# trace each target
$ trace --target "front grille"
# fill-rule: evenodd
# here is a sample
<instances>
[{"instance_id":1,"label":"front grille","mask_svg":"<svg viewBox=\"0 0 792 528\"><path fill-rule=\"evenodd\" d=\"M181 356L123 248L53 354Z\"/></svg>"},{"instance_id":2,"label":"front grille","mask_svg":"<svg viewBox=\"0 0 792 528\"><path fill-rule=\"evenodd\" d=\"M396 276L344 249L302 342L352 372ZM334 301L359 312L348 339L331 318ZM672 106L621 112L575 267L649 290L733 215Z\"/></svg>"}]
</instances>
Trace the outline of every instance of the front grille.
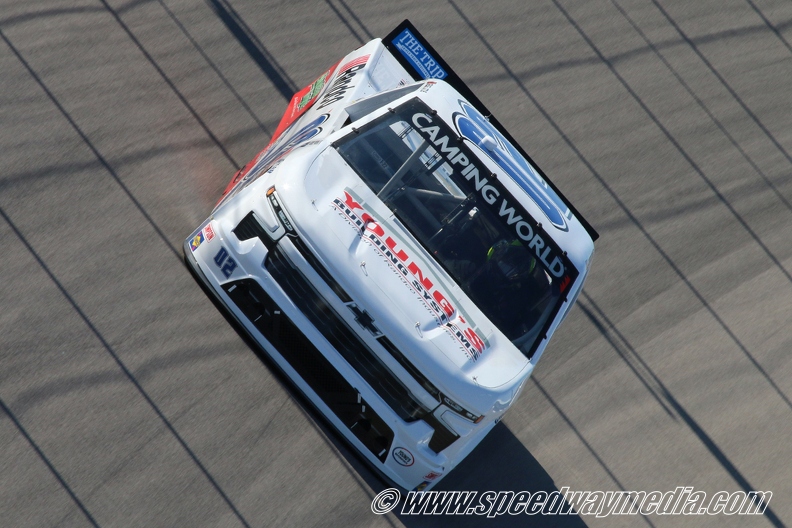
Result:
<instances>
[{"instance_id":1,"label":"front grille","mask_svg":"<svg viewBox=\"0 0 792 528\"><path fill-rule=\"evenodd\" d=\"M267 257L266 267L275 280L301 311L334 348L363 378L380 397L405 421L410 422L421 418L430 412L409 391L403 384L325 301L301 273L290 263L280 247L276 247Z\"/></svg>"},{"instance_id":2,"label":"front grille","mask_svg":"<svg viewBox=\"0 0 792 528\"><path fill-rule=\"evenodd\" d=\"M364 379L375 392L407 423L421 418L436 430L428 446L439 453L459 437L432 415L430 411L413 396L407 388L329 305L300 271L296 269L257 219L255 213L251 211L232 231L239 240L260 239L269 250L265 266L289 297L328 341ZM299 237L290 235L289 239L306 262L333 291L344 304L352 303L351 298L322 263ZM400 351L387 337L380 335L377 339L383 347L439 404L444 396ZM357 431L374 426L375 421L362 421ZM303 334L295 329L303 342L298 345L305 349L305 343L310 343ZM257 311L256 318L270 319ZM301 373L304 379L313 386L312 382ZM257 327L259 323L251 319Z\"/></svg>"},{"instance_id":3,"label":"front grille","mask_svg":"<svg viewBox=\"0 0 792 528\"><path fill-rule=\"evenodd\" d=\"M352 301L348 295L313 253L299 237L292 237L290 240L306 261L317 273L334 292L340 298L343 303L348 303Z\"/></svg>"},{"instance_id":4,"label":"front grille","mask_svg":"<svg viewBox=\"0 0 792 528\"><path fill-rule=\"evenodd\" d=\"M418 383L439 402L441 402L441 394L438 388L425 377L418 368L413 365L387 337L382 337L378 339L380 343Z\"/></svg>"},{"instance_id":5,"label":"front grille","mask_svg":"<svg viewBox=\"0 0 792 528\"><path fill-rule=\"evenodd\" d=\"M310 267L323 279L339 298L345 304L352 302L351 298L302 240L298 237L290 237L290 240ZM439 402L443 401L439 389L426 378L415 365L414 366L386 336L380 336L377 340L422 387Z\"/></svg>"},{"instance_id":6,"label":"front grille","mask_svg":"<svg viewBox=\"0 0 792 528\"><path fill-rule=\"evenodd\" d=\"M222 285L224 289L235 304L332 411L379 460L384 463L395 434L381 417L374 412L356 389L352 387L327 359L280 309L254 279L243 279Z\"/></svg>"}]
</instances>

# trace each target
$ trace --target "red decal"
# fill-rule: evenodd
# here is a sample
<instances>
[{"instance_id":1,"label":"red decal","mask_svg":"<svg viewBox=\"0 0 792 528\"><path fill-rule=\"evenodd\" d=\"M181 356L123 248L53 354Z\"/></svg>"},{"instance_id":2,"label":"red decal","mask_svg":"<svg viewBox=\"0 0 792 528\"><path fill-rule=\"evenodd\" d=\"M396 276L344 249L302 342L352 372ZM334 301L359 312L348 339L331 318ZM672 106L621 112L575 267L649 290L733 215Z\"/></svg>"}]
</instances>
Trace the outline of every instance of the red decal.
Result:
<instances>
[{"instance_id":1,"label":"red decal","mask_svg":"<svg viewBox=\"0 0 792 528\"><path fill-rule=\"evenodd\" d=\"M567 287L571 281L570 277L567 274L562 280L560 284L560 292L564 292Z\"/></svg>"},{"instance_id":2,"label":"red decal","mask_svg":"<svg viewBox=\"0 0 792 528\"><path fill-rule=\"evenodd\" d=\"M483 351L485 347L485 344L472 328L469 328L464 331L464 335L479 352Z\"/></svg>"},{"instance_id":3,"label":"red decal","mask_svg":"<svg viewBox=\"0 0 792 528\"><path fill-rule=\"evenodd\" d=\"M435 300L442 308L448 317L451 318L454 312L454 308L438 290L435 290L432 295Z\"/></svg>"},{"instance_id":4,"label":"red decal","mask_svg":"<svg viewBox=\"0 0 792 528\"><path fill-rule=\"evenodd\" d=\"M411 262L408 266L408 270L417 278L422 286L428 291L432 290L433 285L432 281L428 277L424 278L422 270L414 263L416 262Z\"/></svg>"},{"instance_id":5,"label":"red decal","mask_svg":"<svg viewBox=\"0 0 792 528\"><path fill-rule=\"evenodd\" d=\"M387 246L393 251L397 258L403 262L407 260L408 256L403 250L395 250L396 242L389 235L385 240Z\"/></svg>"},{"instance_id":6,"label":"red decal","mask_svg":"<svg viewBox=\"0 0 792 528\"><path fill-rule=\"evenodd\" d=\"M381 226L367 213L364 213L362 216L363 221L366 223L366 228L374 233L379 237L384 237L385 233Z\"/></svg>"},{"instance_id":7,"label":"red decal","mask_svg":"<svg viewBox=\"0 0 792 528\"><path fill-rule=\"evenodd\" d=\"M349 192L345 191L345 197L334 199L333 204L352 226L370 234L364 237L395 271L402 277L404 284L413 290L450 336L458 342L471 360L476 361L486 348L486 344L471 327L463 329L450 321L456 312L455 308L439 290L435 289L432 281L404 249L397 249L397 243L373 218L364 208L362 204L356 201ZM460 315L459 319L462 324L469 325ZM355 213L359 209L361 213Z\"/></svg>"},{"instance_id":8,"label":"red decal","mask_svg":"<svg viewBox=\"0 0 792 528\"><path fill-rule=\"evenodd\" d=\"M278 126L272 136L270 143L271 144L293 123L307 111L315 102L324 87L327 80L329 80L338 64L338 61L324 74L315 81L295 94L291 100Z\"/></svg>"},{"instance_id":9,"label":"red decal","mask_svg":"<svg viewBox=\"0 0 792 528\"><path fill-rule=\"evenodd\" d=\"M341 73L345 72L355 66L366 63L370 56L371 55L365 55L352 60L342 66L339 71Z\"/></svg>"},{"instance_id":10,"label":"red decal","mask_svg":"<svg viewBox=\"0 0 792 528\"><path fill-rule=\"evenodd\" d=\"M207 241L211 241L214 237L215 235L213 229L209 223L204 229L204 233L207 240Z\"/></svg>"},{"instance_id":11,"label":"red decal","mask_svg":"<svg viewBox=\"0 0 792 528\"><path fill-rule=\"evenodd\" d=\"M350 194L346 191L345 192L345 197L344 201L347 206L354 211L356 209L362 209L362 208L361 204L355 201Z\"/></svg>"}]
</instances>

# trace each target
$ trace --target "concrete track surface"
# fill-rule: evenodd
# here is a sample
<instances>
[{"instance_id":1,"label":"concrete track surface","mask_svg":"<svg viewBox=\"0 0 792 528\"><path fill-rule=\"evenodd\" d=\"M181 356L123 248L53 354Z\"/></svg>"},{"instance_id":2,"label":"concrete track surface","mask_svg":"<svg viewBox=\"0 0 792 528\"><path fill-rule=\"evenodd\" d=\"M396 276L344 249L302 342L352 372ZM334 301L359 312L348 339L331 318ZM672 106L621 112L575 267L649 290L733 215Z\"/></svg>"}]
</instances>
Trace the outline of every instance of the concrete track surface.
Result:
<instances>
[{"instance_id":1,"label":"concrete track surface","mask_svg":"<svg viewBox=\"0 0 792 528\"><path fill-rule=\"evenodd\" d=\"M1 0L0 5L0 379L0 527L98 526L488 526L792 526L792 45L792 3L787 0L578 0L434 1L74 0ZM371 514L370 499L384 487L245 343L191 278L180 258L180 242L205 218L232 174L266 144L291 95L360 43L385 34L404 18L410 18L601 233L588 285L514 408L486 441L438 488L469 490L672 490L681 485L705 491L771 490L774 495L764 516L557 517L434 518Z\"/></svg>"}]
</instances>

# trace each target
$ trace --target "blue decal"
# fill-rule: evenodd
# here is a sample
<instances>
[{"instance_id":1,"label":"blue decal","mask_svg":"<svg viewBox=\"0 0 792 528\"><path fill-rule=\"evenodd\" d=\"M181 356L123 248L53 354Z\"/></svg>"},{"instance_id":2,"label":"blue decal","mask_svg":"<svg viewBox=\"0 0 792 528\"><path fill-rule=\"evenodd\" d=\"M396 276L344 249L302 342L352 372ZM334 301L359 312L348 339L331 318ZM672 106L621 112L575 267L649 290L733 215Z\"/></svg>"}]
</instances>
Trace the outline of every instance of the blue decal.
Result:
<instances>
[{"instance_id":1,"label":"blue decal","mask_svg":"<svg viewBox=\"0 0 792 528\"><path fill-rule=\"evenodd\" d=\"M479 111L465 101L460 100L459 103L463 111L454 114L455 123L459 133L481 147L484 152L495 162L517 183L527 192L532 199L542 210L554 226L565 231L569 230L565 219L572 219L572 214L568 207L555 192L530 164ZM490 136L496 143L493 151L484 146L484 136Z\"/></svg>"},{"instance_id":2,"label":"blue decal","mask_svg":"<svg viewBox=\"0 0 792 528\"><path fill-rule=\"evenodd\" d=\"M204 239L203 229L190 241L190 247L193 252L203 243Z\"/></svg>"},{"instance_id":3,"label":"blue decal","mask_svg":"<svg viewBox=\"0 0 792 528\"><path fill-rule=\"evenodd\" d=\"M392 41L395 46L407 60L420 74L425 79L431 78L440 79L444 79L448 74L438 63L438 62L413 35L407 28Z\"/></svg>"},{"instance_id":4,"label":"blue decal","mask_svg":"<svg viewBox=\"0 0 792 528\"><path fill-rule=\"evenodd\" d=\"M307 124L294 134L290 134L292 128L296 123L283 132L278 140L267 149L248 172L243 180L252 177L262 169L291 151L297 146L309 140L319 134L322 130L320 125L328 119L329 114L322 114L314 120Z\"/></svg>"},{"instance_id":5,"label":"blue decal","mask_svg":"<svg viewBox=\"0 0 792 528\"><path fill-rule=\"evenodd\" d=\"M323 114L293 133L293 129L299 121L295 122L283 132L279 138L262 153L254 165L249 169L245 175L223 199L217 207L225 203L260 176L268 172L274 165L278 161L295 148L307 142L322 131L321 125L329 118L329 114Z\"/></svg>"},{"instance_id":6,"label":"blue decal","mask_svg":"<svg viewBox=\"0 0 792 528\"><path fill-rule=\"evenodd\" d=\"M215 264L219 267L221 271L226 278L229 278L236 268L237 264L229 255L228 251L222 246L216 255L215 254L214 260Z\"/></svg>"}]
</instances>

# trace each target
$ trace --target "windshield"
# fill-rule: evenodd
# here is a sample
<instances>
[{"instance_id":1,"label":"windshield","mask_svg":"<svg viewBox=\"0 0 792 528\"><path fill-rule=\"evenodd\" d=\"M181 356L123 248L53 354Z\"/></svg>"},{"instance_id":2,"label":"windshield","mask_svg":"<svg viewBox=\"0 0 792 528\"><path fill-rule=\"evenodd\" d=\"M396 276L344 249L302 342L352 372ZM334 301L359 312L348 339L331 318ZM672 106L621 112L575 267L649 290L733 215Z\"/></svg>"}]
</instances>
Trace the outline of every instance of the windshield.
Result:
<instances>
[{"instance_id":1,"label":"windshield","mask_svg":"<svg viewBox=\"0 0 792 528\"><path fill-rule=\"evenodd\" d=\"M577 273L551 240L509 194L444 121L435 116L423 102L414 99L338 141L334 147L367 185L447 272L493 324L529 357L563 299L565 292Z\"/></svg>"}]
</instances>

